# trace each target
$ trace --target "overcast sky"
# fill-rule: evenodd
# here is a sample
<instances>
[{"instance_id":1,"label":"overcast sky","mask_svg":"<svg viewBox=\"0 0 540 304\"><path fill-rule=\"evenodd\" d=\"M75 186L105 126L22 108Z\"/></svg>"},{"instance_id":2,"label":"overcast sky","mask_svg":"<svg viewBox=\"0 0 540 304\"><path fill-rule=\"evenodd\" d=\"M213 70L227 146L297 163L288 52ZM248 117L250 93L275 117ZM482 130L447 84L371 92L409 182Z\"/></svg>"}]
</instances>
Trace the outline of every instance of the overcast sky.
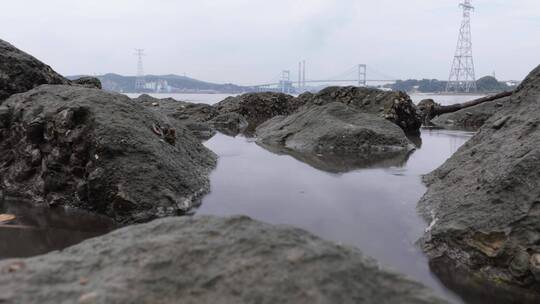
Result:
<instances>
[{"instance_id":1,"label":"overcast sky","mask_svg":"<svg viewBox=\"0 0 540 304\"><path fill-rule=\"evenodd\" d=\"M41 59L62 74L98 74L110 72L133 75L137 72L134 48L144 48L147 54L144 60L145 72L149 74L183 74L207 81L255 84L276 79L281 70L290 69L295 80L298 60L307 60L307 78L326 78L338 75L360 62L368 65L368 77L383 76L402 78L447 78L456 43L461 14L457 0L182 0L46 0L2 1L0 9L0 38L5 40ZM521 79L540 62L540 0L473 0L476 9L472 18L474 54L478 77L496 72L498 79Z\"/></svg>"}]
</instances>

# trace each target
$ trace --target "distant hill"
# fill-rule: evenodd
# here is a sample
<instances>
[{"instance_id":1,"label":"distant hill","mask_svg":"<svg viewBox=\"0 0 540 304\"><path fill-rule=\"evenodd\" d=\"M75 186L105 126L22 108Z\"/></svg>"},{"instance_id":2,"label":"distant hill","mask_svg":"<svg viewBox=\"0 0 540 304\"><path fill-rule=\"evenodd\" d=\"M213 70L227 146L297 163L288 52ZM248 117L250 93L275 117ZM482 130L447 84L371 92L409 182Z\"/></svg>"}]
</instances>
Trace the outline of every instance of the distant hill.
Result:
<instances>
[{"instance_id":1,"label":"distant hill","mask_svg":"<svg viewBox=\"0 0 540 304\"><path fill-rule=\"evenodd\" d=\"M145 75L145 85L144 89L136 89L135 85L136 81L136 76L125 76L111 73L103 75L96 76L102 83L103 89L110 91L128 93L151 92L186 93L239 93L253 91L253 88L231 84L219 84L202 81L187 77L172 74L168 75ZM87 75L75 75L66 77L70 79L76 79Z\"/></svg>"},{"instance_id":2,"label":"distant hill","mask_svg":"<svg viewBox=\"0 0 540 304\"><path fill-rule=\"evenodd\" d=\"M412 92L429 93L444 92L446 88L447 82L435 79L424 79L420 80L412 79L407 80L399 80L395 83L386 85L384 86L393 90L400 91ZM509 85L505 82L501 82L492 76L486 76L476 80L478 93L492 93L515 89L515 85Z\"/></svg>"}]
</instances>

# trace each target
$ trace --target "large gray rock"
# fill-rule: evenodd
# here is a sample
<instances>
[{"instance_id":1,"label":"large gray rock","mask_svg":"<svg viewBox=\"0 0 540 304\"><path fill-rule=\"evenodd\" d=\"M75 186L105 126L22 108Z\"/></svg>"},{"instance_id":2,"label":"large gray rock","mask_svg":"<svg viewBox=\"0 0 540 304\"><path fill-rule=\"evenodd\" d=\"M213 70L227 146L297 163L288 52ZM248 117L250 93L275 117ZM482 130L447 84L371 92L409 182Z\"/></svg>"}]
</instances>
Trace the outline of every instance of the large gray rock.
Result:
<instances>
[{"instance_id":1,"label":"large gray rock","mask_svg":"<svg viewBox=\"0 0 540 304\"><path fill-rule=\"evenodd\" d=\"M418 133L422 123L421 117L417 112L415 105L407 94L403 92L390 91L386 91L370 88L349 86L345 87L339 87L335 86L326 88L316 94L307 93L302 95L298 98L301 104L307 104L322 105L334 102L339 102L356 109L364 113L374 114L386 119L401 127L405 132L414 134Z\"/></svg>"},{"instance_id":2,"label":"large gray rock","mask_svg":"<svg viewBox=\"0 0 540 304\"><path fill-rule=\"evenodd\" d=\"M495 282L526 287L540 296L540 118L540 65L527 78L501 109L488 119L476 135L438 169L424 178L429 187L427 192L419 203L418 209L431 224L422 244L433 265L446 265L454 271L460 270L474 273L475 277Z\"/></svg>"},{"instance_id":3,"label":"large gray rock","mask_svg":"<svg viewBox=\"0 0 540 304\"><path fill-rule=\"evenodd\" d=\"M303 154L305 159L313 159L321 161L334 159L338 157L345 157L358 160L350 163L365 167L369 167L387 159L402 158L415 148L407 138L404 132L396 125L375 115L363 113L356 109L339 102L335 102L317 106L306 107L288 116L278 116L264 123L257 128L256 133L258 142L264 145L284 148L293 152L292 154Z\"/></svg>"},{"instance_id":4,"label":"large gray rock","mask_svg":"<svg viewBox=\"0 0 540 304\"><path fill-rule=\"evenodd\" d=\"M0 181L5 190L9 193L52 205L74 206L110 216L120 223L144 221L160 216L176 214L189 210L209 188L208 174L215 164L215 155L203 146L188 130L181 126L171 127L164 116L152 111L123 95L107 93L101 90L74 86L44 85L28 92L12 96L0 108Z\"/></svg>"},{"instance_id":5,"label":"large gray rock","mask_svg":"<svg viewBox=\"0 0 540 304\"><path fill-rule=\"evenodd\" d=\"M470 131L476 131L492 116L499 111L505 106L509 99L507 96L493 101L487 102L451 113L441 115L431 121L436 125L449 129L454 129Z\"/></svg>"},{"instance_id":6,"label":"large gray rock","mask_svg":"<svg viewBox=\"0 0 540 304\"><path fill-rule=\"evenodd\" d=\"M243 116L248 123L248 127L244 130L249 136L262 123L276 116L283 115L288 115L294 112L301 106L300 99L294 98L293 96L280 93L265 92L263 93L249 93L234 97L230 97L214 105L214 106L220 114L231 113L236 113Z\"/></svg>"},{"instance_id":7,"label":"large gray rock","mask_svg":"<svg viewBox=\"0 0 540 304\"><path fill-rule=\"evenodd\" d=\"M44 84L68 84L69 81L54 71L50 66L46 65L37 59L13 46L7 42L0 39L0 104L11 95L17 93L25 92L38 86Z\"/></svg>"},{"instance_id":8,"label":"large gray rock","mask_svg":"<svg viewBox=\"0 0 540 304\"><path fill-rule=\"evenodd\" d=\"M127 227L104 236L92 239L65 250L29 259L0 261L0 303L226 303L423 303L444 303L431 295L422 285L399 275L380 268L374 260L365 257L356 249L338 245L322 240L300 229L274 226L257 222L245 217L219 218L210 217L160 219L146 224Z\"/></svg>"}]
</instances>

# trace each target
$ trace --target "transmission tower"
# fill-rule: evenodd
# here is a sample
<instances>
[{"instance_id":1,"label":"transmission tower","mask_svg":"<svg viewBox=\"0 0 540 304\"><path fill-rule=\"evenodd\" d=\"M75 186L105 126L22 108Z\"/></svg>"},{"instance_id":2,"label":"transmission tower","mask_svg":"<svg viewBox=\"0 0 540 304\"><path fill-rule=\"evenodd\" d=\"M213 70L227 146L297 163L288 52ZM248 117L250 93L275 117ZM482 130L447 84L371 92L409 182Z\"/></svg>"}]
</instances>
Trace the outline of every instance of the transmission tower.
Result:
<instances>
[{"instance_id":1,"label":"transmission tower","mask_svg":"<svg viewBox=\"0 0 540 304\"><path fill-rule=\"evenodd\" d=\"M471 17L470 16L474 8L471 4L471 0L463 0L465 1L459 5L463 10L463 20L460 29L456 51L453 61L448 83L446 89L447 92L453 91L456 92L467 92L476 91L477 87L476 86L475 72L472 49L472 41L470 21Z\"/></svg>"},{"instance_id":2,"label":"transmission tower","mask_svg":"<svg viewBox=\"0 0 540 304\"><path fill-rule=\"evenodd\" d=\"M138 91L144 88L146 83L145 80L144 75L143 62L142 57L145 56L144 51L143 49L135 49L135 55L138 57L137 72L135 87Z\"/></svg>"}]
</instances>

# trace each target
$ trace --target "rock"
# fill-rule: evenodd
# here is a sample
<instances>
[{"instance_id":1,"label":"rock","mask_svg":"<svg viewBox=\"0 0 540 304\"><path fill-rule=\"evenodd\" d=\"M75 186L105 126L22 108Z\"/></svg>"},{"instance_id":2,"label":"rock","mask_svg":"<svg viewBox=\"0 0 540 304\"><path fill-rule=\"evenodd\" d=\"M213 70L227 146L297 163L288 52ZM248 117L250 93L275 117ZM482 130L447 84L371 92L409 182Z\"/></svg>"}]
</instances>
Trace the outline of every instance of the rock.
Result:
<instances>
[{"instance_id":1,"label":"rock","mask_svg":"<svg viewBox=\"0 0 540 304\"><path fill-rule=\"evenodd\" d=\"M68 84L69 81L54 71L50 66L46 65L37 59L13 46L7 42L0 39L0 104L11 95L18 93L25 92L42 84Z\"/></svg>"},{"instance_id":2,"label":"rock","mask_svg":"<svg viewBox=\"0 0 540 304\"><path fill-rule=\"evenodd\" d=\"M214 127L208 122L212 119L218 116L219 114L215 108L208 104L196 103L185 103L181 106L176 108L176 111L169 116L183 124L194 133L196 137L202 140L206 140L212 137L216 134Z\"/></svg>"},{"instance_id":3,"label":"rock","mask_svg":"<svg viewBox=\"0 0 540 304\"><path fill-rule=\"evenodd\" d=\"M212 119L218 116L219 113L212 105L200 103L186 103L180 107L178 107L172 117L181 121L207 122Z\"/></svg>"},{"instance_id":4,"label":"rock","mask_svg":"<svg viewBox=\"0 0 540 304\"><path fill-rule=\"evenodd\" d=\"M422 123L421 117L418 113L414 104L406 93L402 92L391 92L370 88L347 86L349 87L328 87L316 94L302 94L298 99L303 101L299 103L322 105L334 102L339 102L356 109L364 113L374 114L386 119L401 127L405 132L414 134L418 133Z\"/></svg>"},{"instance_id":5,"label":"rock","mask_svg":"<svg viewBox=\"0 0 540 304\"><path fill-rule=\"evenodd\" d=\"M221 114L232 113L236 113L243 116L249 124L245 131L246 134L251 135L260 124L276 116L283 115L288 115L294 112L301 106L300 99L294 98L293 96L279 93L264 92L266 93L249 93L234 97L230 97L214 105L214 108Z\"/></svg>"},{"instance_id":6,"label":"rock","mask_svg":"<svg viewBox=\"0 0 540 304\"><path fill-rule=\"evenodd\" d=\"M72 80L71 83L75 85L80 85L85 87L90 88L102 89L102 85L100 80L98 78L94 77L84 77L74 80Z\"/></svg>"},{"instance_id":7,"label":"rock","mask_svg":"<svg viewBox=\"0 0 540 304\"><path fill-rule=\"evenodd\" d=\"M384 160L406 155L415 148L399 127L388 121L375 115L363 113L356 109L339 102L335 102L317 106L306 107L289 116L278 116L260 125L256 130L257 140L260 144L284 148L283 152L288 150L305 155L304 158L315 158L324 161L323 155L330 159L338 157L351 157L356 160L361 159L357 164L369 166Z\"/></svg>"},{"instance_id":8,"label":"rock","mask_svg":"<svg viewBox=\"0 0 540 304\"><path fill-rule=\"evenodd\" d=\"M423 246L433 265L446 264L472 273L477 277L502 285L523 286L540 296L540 281L537 277L538 269L536 257L540 254L540 123L538 116L540 109L540 65L529 75L516 92L506 101L504 106L485 122L477 134L440 167L424 178L429 188L417 207L425 218L432 223L423 240Z\"/></svg>"},{"instance_id":9,"label":"rock","mask_svg":"<svg viewBox=\"0 0 540 304\"><path fill-rule=\"evenodd\" d=\"M454 112L455 113L444 114L432 120L435 125L450 129L454 129L470 131L476 131L492 116L503 108L508 103L509 97L503 98L488 102Z\"/></svg>"},{"instance_id":10,"label":"rock","mask_svg":"<svg viewBox=\"0 0 540 304\"><path fill-rule=\"evenodd\" d=\"M334 244L320 239L300 229L263 224L244 217L219 218L204 216L160 219L146 224L127 227L98 238L91 239L70 248L34 258L0 261L0 302L13 303L50 303L86 301L101 303L176 303L180 300L184 303L424 303L445 303L432 295L425 287L402 276L381 268L374 260L363 256L359 250Z\"/></svg>"},{"instance_id":11,"label":"rock","mask_svg":"<svg viewBox=\"0 0 540 304\"><path fill-rule=\"evenodd\" d=\"M199 103L179 102L173 99L158 99L144 94L134 100L141 102L146 106L150 107L152 110L167 116L171 124L179 123L189 129L195 136L201 140L208 140L216 134L216 130L230 136L235 136L244 131L247 127L247 121L242 115L232 112L224 113L220 113L217 108L209 104Z\"/></svg>"},{"instance_id":12,"label":"rock","mask_svg":"<svg viewBox=\"0 0 540 304\"><path fill-rule=\"evenodd\" d=\"M44 202L54 205L72 206L107 215L122 224L149 220L156 217L176 214L188 211L209 188L208 173L215 165L216 156L208 150L182 125L169 125L166 117L150 110L125 96L77 86L44 85L25 93L14 95L2 104L10 110L6 118L2 118L0 133L0 182L8 193L29 198L36 202Z\"/></svg>"},{"instance_id":13,"label":"rock","mask_svg":"<svg viewBox=\"0 0 540 304\"><path fill-rule=\"evenodd\" d=\"M138 97L133 99L135 101L149 108L149 109L169 118L186 104L186 102L176 100L172 98L167 98L159 99L146 94L143 94Z\"/></svg>"},{"instance_id":14,"label":"rock","mask_svg":"<svg viewBox=\"0 0 540 304\"><path fill-rule=\"evenodd\" d=\"M172 98L167 98L159 99L146 94L143 94L133 100L139 102L148 107L154 112L159 113L165 117L169 125L179 126L180 128L184 127L191 131L195 137L201 140L207 140L217 134L212 125L206 122L218 114L210 105L204 104L196 104L182 101L178 101Z\"/></svg>"}]
</instances>

